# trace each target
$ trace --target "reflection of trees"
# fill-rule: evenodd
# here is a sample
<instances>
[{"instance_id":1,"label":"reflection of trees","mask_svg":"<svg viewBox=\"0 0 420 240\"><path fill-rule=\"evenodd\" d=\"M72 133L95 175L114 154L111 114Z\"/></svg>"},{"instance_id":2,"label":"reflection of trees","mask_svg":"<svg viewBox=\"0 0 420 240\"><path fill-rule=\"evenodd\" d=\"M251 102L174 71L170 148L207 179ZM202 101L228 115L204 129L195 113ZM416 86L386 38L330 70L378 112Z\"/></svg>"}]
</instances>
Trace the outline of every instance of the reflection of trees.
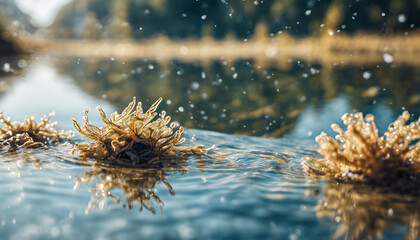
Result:
<instances>
[{"instance_id":1,"label":"reflection of trees","mask_svg":"<svg viewBox=\"0 0 420 240\"><path fill-rule=\"evenodd\" d=\"M353 109L360 110L365 106L372 104L372 101L384 100L385 103L390 106L395 106L393 110L397 110L398 115L401 111L401 107L405 107L411 112L418 115L418 110L420 106L420 101L416 101L411 98L414 96L419 95L417 87L420 83L420 78L413 77L420 73L419 69L414 67L398 66L383 66L380 68L373 67L363 67L363 69L348 67L339 68L337 72L337 80L341 91L347 95L351 96L351 104ZM363 76L367 72L372 76L368 79L364 79Z\"/></svg>"},{"instance_id":2,"label":"reflection of trees","mask_svg":"<svg viewBox=\"0 0 420 240\"><path fill-rule=\"evenodd\" d=\"M390 230L399 225L402 225L408 228L406 239L417 239L420 235L420 203L417 197L406 196L395 193L390 189L378 189L370 186L362 185L356 185L341 183L331 183L324 190L324 195L322 200L316 207L318 217L329 217L340 224L334 236L339 237L344 235L345 239L382 238L385 231Z\"/></svg>"},{"instance_id":3,"label":"reflection of trees","mask_svg":"<svg viewBox=\"0 0 420 240\"><path fill-rule=\"evenodd\" d=\"M399 115L402 106L417 115L420 104L420 97L415 86L419 85L419 69L401 66L366 67L361 68L349 66L325 67L321 65L307 65L302 62L292 62L285 66L281 63L272 62L260 63L253 60L245 60L213 62L203 64L179 62L175 61L163 63L144 60L132 60L122 61L117 59L87 60L64 59L56 62L57 68L64 74L70 75L83 90L99 98L105 97L120 109L135 95L142 101L153 100L162 96L164 108L178 121L188 128L200 128L224 132L255 135L280 136L294 127L298 116L308 103L318 106L325 100L332 99L342 94L349 95L352 109L360 111L378 102L386 103ZM370 76L366 80L363 76L364 72Z\"/></svg>"},{"instance_id":4,"label":"reflection of trees","mask_svg":"<svg viewBox=\"0 0 420 240\"><path fill-rule=\"evenodd\" d=\"M252 60L231 62L229 67L222 62L214 62L205 66L176 62L165 65L156 62L142 61L134 61L102 60L92 63L88 60L75 61L71 59L56 63L62 73L72 75L77 84L87 92L97 97L105 96L118 107L122 107L132 96L136 96L143 101L155 99L161 96L166 100L170 100L165 108L175 119L187 127L210 129L226 132L256 135L262 135L292 124L299 112L289 113L296 110L301 111L306 103L301 100L303 95L301 88L296 83L295 77L289 73L280 71L275 68L268 68L257 72Z\"/></svg>"},{"instance_id":5,"label":"reflection of trees","mask_svg":"<svg viewBox=\"0 0 420 240\"><path fill-rule=\"evenodd\" d=\"M5 57L1 57L0 60L0 98L11 88L18 78L14 77L15 76L23 75L28 64L30 64L30 60L28 56L20 55L11 55L13 56ZM1 54L1 49L0 52Z\"/></svg>"},{"instance_id":6,"label":"reflection of trees","mask_svg":"<svg viewBox=\"0 0 420 240\"><path fill-rule=\"evenodd\" d=\"M127 207L131 210L136 202L140 207L140 212L145 208L155 214L155 211L153 201L161 208L164 204L162 200L156 195L154 188L158 185L162 183L166 186L170 194L174 195L175 193L171 185L165 180L168 176L166 171L160 168L145 168L141 169L93 165L92 168L85 172L83 176L77 178L74 187L76 189L81 185L85 185L93 183L95 185L88 190L91 194L91 198L86 211L87 213L97 205L101 210L105 205L110 197L116 204L120 203L124 208ZM187 169L187 165L175 165L173 164L166 169L173 171L174 170L179 171L183 174ZM120 193L121 197L119 198L115 193Z\"/></svg>"}]
</instances>

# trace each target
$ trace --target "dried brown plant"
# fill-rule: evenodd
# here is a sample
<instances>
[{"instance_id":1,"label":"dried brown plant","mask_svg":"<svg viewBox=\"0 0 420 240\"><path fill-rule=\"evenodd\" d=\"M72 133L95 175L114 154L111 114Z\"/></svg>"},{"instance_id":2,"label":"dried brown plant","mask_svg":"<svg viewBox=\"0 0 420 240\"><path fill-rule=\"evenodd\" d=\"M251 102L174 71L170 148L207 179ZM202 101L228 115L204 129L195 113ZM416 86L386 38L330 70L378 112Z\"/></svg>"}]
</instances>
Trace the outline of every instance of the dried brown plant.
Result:
<instances>
[{"instance_id":1,"label":"dried brown plant","mask_svg":"<svg viewBox=\"0 0 420 240\"><path fill-rule=\"evenodd\" d=\"M329 217L339 224L334 237L339 238L343 236L344 239L382 239L383 235L386 230L393 230L395 226L402 225L407 227L406 239L417 239L420 235L420 208L418 207L420 203L418 199L414 197L392 193L392 189L383 188L379 188L363 184L336 183L327 186L324 190L325 193L322 200L316 205L317 217Z\"/></svg>"},{"instance_id":2,"label":"dried brown plant","mask_svg":"<svg viewBox=\"0 0 420 240\"><path fill-rule=\"evenodd\" d=\"M108 119L101 107L97 108L105 125L101 128L95 126L90 123L88 119L88 110L84 111L84 118L85 122L82 128L74 118L73 121L74 127L83 136L93 140L93 142L87 142L74 145L72 153L77 152L84 158L93 158L97 160L113 161L119 164L123 164L128 162L136 165L165 158L181 157L189 154L204 155L208 151L201 145L194 146L189 148L183 148L176 146L184 142L186 138L180 138L184 130L182 126L174 132L176 125L174 122L167 126L172 118L166 115L166 111L162 111L159 118L155 119L157 115L156 110L163 98L159 98L144 114L141 102L136 103L136 99L133 97L133 101L125 108L121 114L115 112Z\"/></svg>"},{"instance_id":3,"label":"dried brown plant","mask_svg":"<svg viewBox=\"0 0 420 240\"><path fill-rule=\"evenodd\" d=\"M343 122L347 127L346 132L336 124L332 124L332 129L338 133L335 140L323 133L316 137L316 141L319 143L320 147L318 151L323 157L322 159L312 158L307 158L308 162L303 163L304 170L309 174L333 176L338 179L347 179L372 182L387 185L404 180L412 181L420 179L420 141L420 120L414 121L407 125L410 115L406 110L396 121L390 124L384 136L379 137L377 128L375 124L373 115L367 115L365 120L362 113L350 114L345 114L341 117Z\"/></svg>"},{"instance_id":4,"label":"dried brown plant","mask_svg":"<svg viewBox=\"0 0 420 240\"><path fill-rule=\"evenodd\" d=\"M54 129L58 122L48 123L55 114L54 112L50 113L48 117L41 118L41 122L37 123L34 117L26 117L23 123L14 122L12 123L9 117L4 119L2 111L0 114L0 122L3 123L4 127L0 129L0 145L4 147L8 146L10 151L11 150L21 147L24 148L35 148L45 146L46 143L52 142L56 142L63 139L68 138L74 133L70 131L69 132L59 131Z\"/></svg>"},{"instance_id":5,"label":"dried brown plant","mask_svg":"<svg viewBox=\"0 0 420 240\"><path fill-rule=\"evenodd\" d=\"M136 202L139 204L141 212L145 208L153 213L156 212L153 206L153 199L160 208L164 205L163 201L155 194L154 189L159 183L163 183L168 189L171 195L175 194L170 184L164 180L167 178L166 172L159 168L152 168L144 169L132 168L110 167L94 165L91 169L85 172L84 176L77 178L74 187L75 190L81 185L86 185L95 182L95 186L89 189L91 196L91 198L85 213L89 213L98 204L99 209L103 209L109 198L113 199L115 203L119 203L125 208L127 207L131 210ZM121 194L121 198L117 197L114 193L119 191Z\"/></svg>"}]
</instances>

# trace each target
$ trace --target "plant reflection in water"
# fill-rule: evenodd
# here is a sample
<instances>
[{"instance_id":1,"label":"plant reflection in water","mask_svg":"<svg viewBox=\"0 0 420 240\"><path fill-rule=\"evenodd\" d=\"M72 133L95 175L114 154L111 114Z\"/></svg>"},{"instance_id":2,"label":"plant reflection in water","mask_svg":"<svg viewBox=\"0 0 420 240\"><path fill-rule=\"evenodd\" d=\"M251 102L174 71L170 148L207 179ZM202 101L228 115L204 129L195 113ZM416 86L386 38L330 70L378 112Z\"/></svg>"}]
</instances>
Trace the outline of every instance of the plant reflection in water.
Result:
<instances>
[{"instance_id":1,"label":"plant reflection in water","mask_svg":"<svg viewBox=\"0 0 420 240\"><path fill-rule=\"evenodd\" d=\"M335 233L334 237L338 238L344 235L344 239L383 238L384 231L391 230L394 226L403 225L407 227L408 231L406 237L408 239L417 239L420 235L420 202L416 196L398 194L392 189L384 187L382 188L377 188L363 184L351 184L340 182L330 183L330 184L324 188L322 200L318 202L316 209L318 218L329 217L335 220L339 225Z\"/></svg>"},{"instance_id":2,"label":"plant reflection in water","mask_svg":"<svg viewBox=\"0 0 420 240\"><path fill-rule=\"evenodd\" d=\"M180 171L182 176L186 173L188 166L183 164L184 160L180 160L180 162L170 162L163 168L150 167L140 168L129 168L101 165L95 164L80 177L77 178L74 187L76 189L83 185L93 184L94 186L90 188L91 198L85 213L89 213L97 205L102 210L107 203L109 198L113 199L116 204L120 204L125 208L133 209L136 202L140 205L140 212L144 208L155 214L154 201L161 209L164 203L156 194L155 187L160 184L164 184L172 196L176 194L170 183L165 180L171 175L167 172ZM119 191L120 197L117 196Z\"/></svg>"}]
</instances>

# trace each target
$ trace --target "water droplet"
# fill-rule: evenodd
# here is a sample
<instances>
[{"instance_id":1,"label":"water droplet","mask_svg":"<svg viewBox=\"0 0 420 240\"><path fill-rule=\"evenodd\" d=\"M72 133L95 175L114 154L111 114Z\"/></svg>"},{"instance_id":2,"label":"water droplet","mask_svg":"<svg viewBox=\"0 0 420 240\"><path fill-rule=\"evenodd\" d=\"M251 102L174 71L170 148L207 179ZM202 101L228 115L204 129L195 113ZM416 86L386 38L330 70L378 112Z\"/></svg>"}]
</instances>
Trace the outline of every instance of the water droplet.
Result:
<instances>
[{"instance_id":1,"label":"water droplet","mask_svg":"<svg viewBox=\"0 0 420 240\"><path fill-rule=\"evenodd\" d=\"M11 68L9 63L4 63L3 67L3 71L6 72L11 72Z\"/></svg>"},{"instance_id":2,"label":"water droplet","mask_svg":"<svg viewBox=\"0 0 420 240\"><path fill-rule=\"evenodd\" d=\"M167 105L170 105L172 103L171 100L168 99L166 102Z\"/></svg>"},{"instance_id":3,"label":"water droplet","mask_svg":"<svg viewBox=\"0 0 420 240\"><path fill-rule=\"evenodd\" d=\"M306 10L305 13L306 17L307 16L311 14L311 10Z\"/></svg>"},{"instance_id":4,"label":"water droplet","mask_svg":"<svg viewBox=\"0 0 420 240\"><path fill-rule=\"evenodd\" d=\"M193 90L197 90L199 88L200 84L197 82L193 82L191 83L191 87Z\"/></svg>"},{"instance_id":5,"label":"water droplet","mask_svg":"<svg viewBox=\"0 0 420 240\"><path fill-rule=\"evenodd\" d=\"M341 217L340 216L336 216L335 218L335 222L339 223L341 221Z\"/></svg>"},{"instance_id":6,"label":"water droplet","mask_svg":"<svg viewBox=\"0 0 420 240\"><path fill-rule=\"evenodd\" d=\"M188 48L185 46L181 46L180 48L180 52L182 55L186 55L188 52Z\"/></svg>"},{"instance_id":7,"label":"water droplet","mask_svg":"<svg viewBox=\"0 0 420 240\"><path fill-rule=\"evenodd\" d=\"M404 23L406 20L406 16L403 14L399 14L397 17L399 23Z\"/></svg>"},{"instance_id":8,"label":"water droplet","mask_svg":"<svg viewBox=\"0 0 420 240\"><path fill-rule=\"evenodd\" d=\"M393 216L394 212L392 208L389 208L388 210L388 214L389 216Z\"/></svg>"},{"instance_id":9,"label":"water droplet","mask_svg":"<svg viewBox=\"0 0 420 240\"><path fill-rule=\"evenodd\" d=\"M202 15L201 18L203 20L205 20L207 17L207 15Z\"/></svg>"},{"instance_id":10,"label":"water droplet","mask_svg":"<svg viewBox=\"0 0 420 240\"><path fill-rule=\"evenodd\" d=\"M184 112L184 109L181 105L178 109L179 112Z\"/></svg>"},{"instance_id":11,"label":"water droplet","mask_svg":"<svg viewBox=\"0 0 420 240\"><path fill-rule=\"evenodd\" d=\"M237 79L238 75L237 73L234 73L232 76L233 79Z\"/></svg>"},{"instance_id":12,"label":"water droplet","mask_svg":"<svg viewBox=\"0 0 420 240\"><path fill-rule=\"evenodd\" d=\"M312 67L311 66L310 71L312 75L319 73L319 70L316 69Z\"/></svg>"},{"instance_id":13,"label":"water droplet","mask_svg":"<svg viewBox=\"0 0 420 240\"><path fill-rule=\"evenodd\" d=\"M366 80L370 79L372 75L372 73L368 71L365 71L363 74L363 78Z\"/></svg>"},{"instance_id":14,"label":"water droplet","mask_svg":"<svg viewBox=\"0 0 420 240\"><path fill-rule=\"evenodd\" d=\"M332 29L328 29L327 31L330 36L333 36L334 35L334 31Z\"/></svg>"},{"instance_id":15,"label":"water droplet","mask_svg":"<svg viewBox=\"0 0 420 240\"><path fill-rule=\"evenodd\" d=\"M148 67L149 70L153 70L154 68L155 67L151 64L149 64Z\"/></svg>"},{"instance_id":16,"label":"water droplet","mask_svg":"<svg viewBox=\"0 0 420 240\"><path fill-rule=\"evenodd\" d=\"M27 66L27 62L23 59L20 59L18 62L18 66L23 69L24 68L28 67Z\"/></svg>"},{"instance_id":17,"label":"water droplet","mask_svg":"<svg viewBox=\"0 0 420 240\"><path fill-rule=\"evenodd\" d=\"M205 72L201 72L201 78L204 79L206 78L206 73Z\"/></svg>"},{"instance_id":18,"label":"water droplet","mask_svg":"<svg viewBox=\"0 0 420 240\"><path fill-rule=\"evenodd\" d=\"M182 16L183 17L187 17L187 14L183 13Z\"/></svg>"},{"instance_id":19,"label":"water droplet","mask_svg":"<svg viewBox=\"0 0 420 240\"><path fill-rule=\"evenodd\" d=\"M394 59L395 58L391 55L387 53L386 52L383 56L384 61L387 63L392 63Z\"/></svg>"}]
</instances>

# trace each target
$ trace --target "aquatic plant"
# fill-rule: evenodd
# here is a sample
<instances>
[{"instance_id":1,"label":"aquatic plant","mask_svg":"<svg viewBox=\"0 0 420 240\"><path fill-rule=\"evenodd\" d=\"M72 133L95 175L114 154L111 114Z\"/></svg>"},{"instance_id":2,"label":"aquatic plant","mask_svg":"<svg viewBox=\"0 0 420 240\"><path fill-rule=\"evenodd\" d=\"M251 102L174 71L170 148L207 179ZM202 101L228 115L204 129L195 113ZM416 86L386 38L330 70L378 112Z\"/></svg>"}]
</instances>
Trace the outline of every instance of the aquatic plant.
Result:
<instances>
[{"instance_id":1,"label":"aquatic plant","mask_svg":"<svg viewBox=\"0 0 420 240\"><path fill-rule=\"evenodd\" d=\"M182 126L174 132L177 126L173 121L168 127L171 117L167 116L165 111L162 111L159 118L155 119L157 115L156 110L163 98L159 98L144 114L141 102L138 102L135 110L136 101L135 96L132 102L125 108L121 114L114 112L108 119L101 107L97 108L105 125L101 128L95 126L90 123L88 119L88 110L84 111L84 118L85 122L82 128L74 118L73 121L74 126L79 133L85 137L94 141L77 144L73 148L72 153L78 152L83 158L92 158L99 160L112 161L121 164L129 163L135 165L167 158L183 157L189 154L203 155L208 151L201 145L194 146L189 148L184 148L176 146L184 142L186 138L180 138L184 130Z\"/></svg>"},{"instance_id":2,"label":"aquatic plant","mask_svg":"<svg viewBox=\"0 0 420 240\"><path fill-rule=\"evenodd\" d=\"M350 114L347 113L342 116L343 123L347 126L346 132L336 124L332 124L332 129L338 133L335 140L323 133L316 137L316 141L319 143L320 147L318 151L323 157L322 159L312 158L307 158L308 162L303 163L304 170L309 174L333 176L338 179L348 179L373 182L386 185L399 182L404 179L410 181L419 180L420 170L420 126L419 120L406 124L410 117L410 115L406 110L396 121L390 124L384 136L379 137L377 128L375 124L373 115L367 115L365 120L362 113Z\"/></svg>"},{"instance_id":3,"label":"aquatic plant","mask_svg":"<svg viewBox=\"0 0 420 240\"><path fill-rule=\"evenodd\" d=\"M158 197L154 191L155 186L160 183L163 183L168 189L171 195L175 194L171 185L164 180L167 176L163 170L159 168L152 168L144 169L132 168L110 167L94 165L91 169L85 172L84 176L77 178L74 187L75 190L81 185L86 185L93 182L96 182L94 187L89 189L91 196L91 198L85 213L89 213L98 204L99 209L103 209L109 198L113 199L116 204L120 204L125 208L127 207L131 210L136 202L140 205L140 212L144 208L156 214L156 212L153 206L153 199L161 208L164 204L163 201ZM116 196L114 193L120 191L121 197Z\"/></svg>"},{"instance_id":4,"label":"aquatic plant","mask_svg":"<svg viewBox=\"0 0 420 240\"><path fill-rule=\"evenodd\" d=\"M382 239L384 231L388 230L392 230L395 226L402 225L407 227L406 239L417 239L420 235L420 215L419 200L415 197L393 193L392 189L388 189L387 187L381 188L364 184L360 184L338 183L328 184L324 189L324 195L315 208L319 218L327 217L332 219L339 224L334 236L336 238L343 236L344 239Z\"/></svg>"},{"instance_id":5,"label":"aquatic plant","mask_svg":"<svg viewBox=\"0 0 420 240\"><path fill-rule=\"evenodd\" d=\"M26 148L35 148L43 146L47 143L52 142L56 142L63 139L68 138L74 133L70 131L67 132L54 130L54 128L57 124L57 122L49 123L50 119L56 114L54 112L50 113L48 117L43 117L39 123L36 122L35 117L26 117L24 123L11 122L10 117L4 119L2 111L0 114L0 122L3 123L4 127L0 128L0 145L3 147L8 146L10 151L19 147Z\"/></svg>"}]
</instances>

